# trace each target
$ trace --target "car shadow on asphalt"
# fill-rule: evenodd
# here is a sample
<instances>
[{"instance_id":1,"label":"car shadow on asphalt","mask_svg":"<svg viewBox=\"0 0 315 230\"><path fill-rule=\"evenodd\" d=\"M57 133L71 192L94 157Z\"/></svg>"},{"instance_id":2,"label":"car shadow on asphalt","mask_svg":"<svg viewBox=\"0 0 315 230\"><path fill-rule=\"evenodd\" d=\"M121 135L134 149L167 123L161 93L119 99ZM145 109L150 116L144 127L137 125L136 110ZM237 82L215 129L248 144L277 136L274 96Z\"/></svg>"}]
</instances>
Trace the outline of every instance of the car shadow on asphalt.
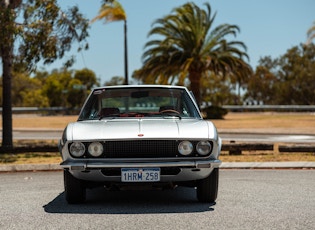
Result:
<instances>
[{"instance_id":1,"label":"car shadow on asphalt","mask_svg":"<svg viewBox=\"0 0 315 230\"><path fill-rule=\"evenodd\" d=\"M173 190L168 190L158 191L154 190L126 191L107 191L102 188L87 190L87 199L85 203L72 205L68 204L65 200L64 193L59 194L58 196L46 205L43 206L45 212L50 213L62 213L95 214L141 214L164 213L182 213L201 212L214 211L215 203L201 203L197 201L195 188L184 188L180 187Z\"/></svg>"}]
</instances>

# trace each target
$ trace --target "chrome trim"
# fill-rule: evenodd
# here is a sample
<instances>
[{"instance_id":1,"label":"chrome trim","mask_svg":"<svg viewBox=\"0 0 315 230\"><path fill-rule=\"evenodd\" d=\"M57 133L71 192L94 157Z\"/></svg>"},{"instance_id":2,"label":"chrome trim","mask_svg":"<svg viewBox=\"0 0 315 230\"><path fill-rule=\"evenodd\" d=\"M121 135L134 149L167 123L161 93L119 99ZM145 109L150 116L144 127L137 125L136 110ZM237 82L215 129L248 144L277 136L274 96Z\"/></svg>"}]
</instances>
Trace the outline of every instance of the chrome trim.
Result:
<instances>
[{"instance_id":1,"label":"chrome trim","mask_svg":"<svg viewBox=\"0 0 315 230\"><path fill-rule=\"evenodd\" d=\"M65 161L60 164L63 169L67 169L74 170L78 169L82 171L83 169L85 170L89 170L107 168L120 168L127 167L125 168L138 167L182 167L205 168L218 168L222 162L219 160L211 160L207 161L189 161L167 162L121 162L117 163L109 162L90 162L86 161L86 162L82 161L76 162L69 161Z\"/></svg>"}]
</instances>

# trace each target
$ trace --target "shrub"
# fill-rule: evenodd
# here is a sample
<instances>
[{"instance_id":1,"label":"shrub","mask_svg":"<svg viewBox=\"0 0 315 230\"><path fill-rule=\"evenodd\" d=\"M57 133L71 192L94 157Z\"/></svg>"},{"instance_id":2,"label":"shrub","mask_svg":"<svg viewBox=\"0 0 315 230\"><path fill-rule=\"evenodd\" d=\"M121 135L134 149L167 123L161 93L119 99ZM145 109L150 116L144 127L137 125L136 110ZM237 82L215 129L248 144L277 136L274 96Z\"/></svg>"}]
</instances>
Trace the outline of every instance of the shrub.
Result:
<instances>
[{"instance_id":1,"label":"shrub","mask_svg":"<svg viewBox=\"0 0 315 230\"><path fill-rule=\"evenodd\" d=\"M224 116L228 113L227 109L221 108L223 107L215 106L210 106L201 110L202 114L203 112L203 117L206 119L224 119Z\"/></svg>"}]
</instances>

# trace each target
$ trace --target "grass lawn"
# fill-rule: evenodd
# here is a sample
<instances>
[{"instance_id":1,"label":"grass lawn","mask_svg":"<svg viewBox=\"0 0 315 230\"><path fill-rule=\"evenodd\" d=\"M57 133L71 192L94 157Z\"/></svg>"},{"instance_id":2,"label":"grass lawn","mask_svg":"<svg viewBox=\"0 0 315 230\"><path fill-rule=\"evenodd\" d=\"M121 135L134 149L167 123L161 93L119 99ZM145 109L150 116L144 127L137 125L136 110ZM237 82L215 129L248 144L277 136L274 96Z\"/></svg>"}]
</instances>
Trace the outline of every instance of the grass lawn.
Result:
<instances>
[{"instance_id":1,"label":"grass lawn","mask_svg":"<svg viewBox=\"0 0 315 230\"><path fill-rule=\"evenodd\" d=\"M261 131L269 133L276 132L285 133L308 134L315 134L315 113L286 113L262 112L260 113L228 113L223 120L213 120L213 122L219 130L237 130L241 131L244 130Z\"/></svg>"}]
</instances>

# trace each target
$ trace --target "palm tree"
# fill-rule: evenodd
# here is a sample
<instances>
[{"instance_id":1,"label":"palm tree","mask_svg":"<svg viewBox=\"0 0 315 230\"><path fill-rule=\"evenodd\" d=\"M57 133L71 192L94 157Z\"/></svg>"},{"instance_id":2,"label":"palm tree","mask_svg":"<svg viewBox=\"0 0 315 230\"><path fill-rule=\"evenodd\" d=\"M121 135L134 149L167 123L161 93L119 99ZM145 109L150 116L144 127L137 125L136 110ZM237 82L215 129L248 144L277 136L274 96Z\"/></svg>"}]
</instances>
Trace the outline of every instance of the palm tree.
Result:
<instances>
[{"instance_id":1,"label":"palm tree","mask_svg":"<svg viewBox=\"0 0 315 230\"><path fill-rule=\"evenodd\" d=\"M157 38L146 43L143 57L143 67L139 70L135 72L134 77L141 79L146 83L151 83L155 82L172 84L176 79L178 84L183 84L187 77L190 82L190 88L195 95L197 103L200 104L201 100L200 95L200 81L206 71L211 71L217 74L225 75L232 72L236 68L240 66L249 67L244 64L243 57L248 58L247 54L241 50L246 50L246 46L242 42L236 41L227 41L225 37L231 35L235 36L239 31L239 27L235 25L223 24L212 29L216 13L211 16L211 8L209 3L205 3L206 10L201 9L191 2L174 9L171 14L155 21L152 29L149 33L149 36L156 35Z\"/></svg>"},{"instance_id":2,"label":"palm tree","mask_svg":"<svg viewBox=\"0 0 315 230\"><path fill-rule=\"evenodd\" d=\"M315 37L315 22L314 20L313 25L307 32L307 35L308 39L306 43L306 44L310 44Z\"/></svg>"},{"instance_id":3,"label":"palm tree","mask_svg":"<svg viewBox=\"0 0 315 230\"><path fill-rule=\"evenodd\" d=\"M124 84L128 85L128 65L127 44L127 17L125 12L121 4L116 0L104 0L104 2L99 11L99 14L91 21L92 23L96 21L97 20L105 20L105 24L107 22L120 21L124 21L124 54L125 80Z\"/></svg>"}]
</instances>

